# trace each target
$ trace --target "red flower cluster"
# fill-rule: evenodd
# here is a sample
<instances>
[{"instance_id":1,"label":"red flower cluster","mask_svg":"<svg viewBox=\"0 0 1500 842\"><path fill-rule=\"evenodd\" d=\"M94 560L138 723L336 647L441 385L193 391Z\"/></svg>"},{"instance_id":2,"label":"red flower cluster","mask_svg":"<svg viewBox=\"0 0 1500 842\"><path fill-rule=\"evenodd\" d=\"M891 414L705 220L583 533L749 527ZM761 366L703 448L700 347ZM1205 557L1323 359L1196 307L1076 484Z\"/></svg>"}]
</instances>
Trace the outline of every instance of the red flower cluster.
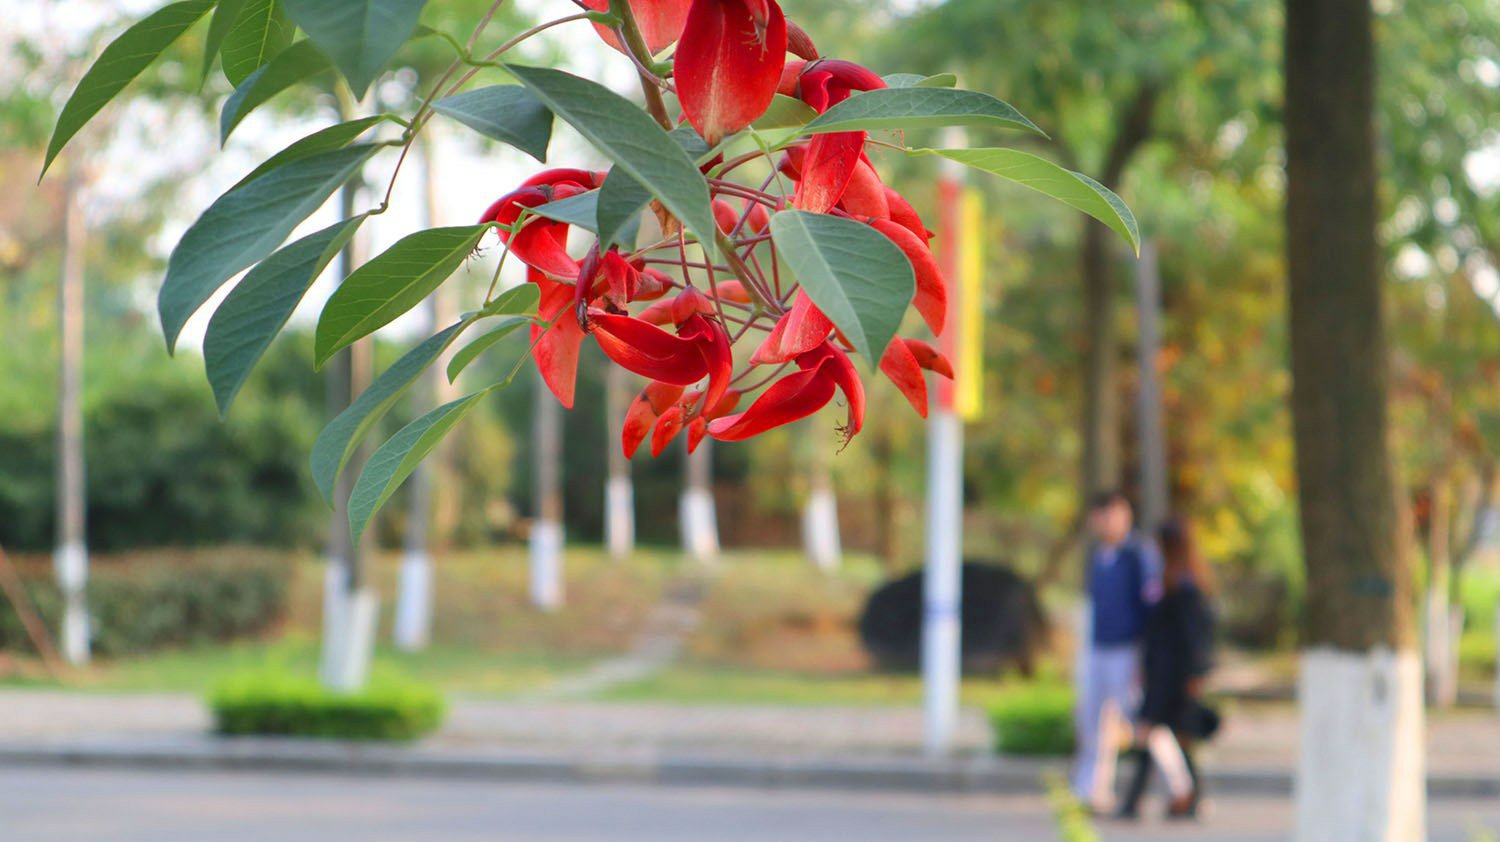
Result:
<instances>
[{"instance_id":1,"label":"red flower cluster","mask_svg":"<svg viewBox=\"0 0 1500 842\"><path fill-rule=\"evenodd\" d=\"M569 226L526 210L600 187L605 173L553 168L534 177L493 204L480 221L500 223L508 250L529 267L528 279L540 289L539 324L532 328L535 361L550 389L565 406L572 407L579 348L589 335L613 362L651 381L629 409L622 436L624 451L631 455L648 437L655 456L685 429L691 450L706 436L734 442L814 414L841 393L848 411L840 432L845 442L862 428L865 405L864 385L848 355L853 349L827 316L779 270L768 226L771 215L787 207L862 221L891 240L911 260L918 284L913 305L935 335L944 329L947 304L946 284L927 242L932 236L910 204L881 180L865 151L865 132L840 132L795 142L774 155L767 178L751 185L734 180L741 168L766 156L758 150L727 160L721 154L704 166L725 251L699 245L659 208L664 237L632 251L596 244L579 260L567 251ZM858 92L886 87L880 76L853 62L821 58L804 32L786 19L775 0L631 0L631 9L648 49L658 53L676 42L671 79L662 84L675 93L686 121L712 146L745 129L765 112L777 93L799 99L819 114ZM930 343L898 336L884 350L879 367L924 418L928 410L924 369L952 378L951 365ZM734 346L751 332L764 334L737 371ZM600 26L601 35L616 49L626 49L619 32ZM591 7L604 10L609 0L587 0Z\"/></svg>"}]
</instances>

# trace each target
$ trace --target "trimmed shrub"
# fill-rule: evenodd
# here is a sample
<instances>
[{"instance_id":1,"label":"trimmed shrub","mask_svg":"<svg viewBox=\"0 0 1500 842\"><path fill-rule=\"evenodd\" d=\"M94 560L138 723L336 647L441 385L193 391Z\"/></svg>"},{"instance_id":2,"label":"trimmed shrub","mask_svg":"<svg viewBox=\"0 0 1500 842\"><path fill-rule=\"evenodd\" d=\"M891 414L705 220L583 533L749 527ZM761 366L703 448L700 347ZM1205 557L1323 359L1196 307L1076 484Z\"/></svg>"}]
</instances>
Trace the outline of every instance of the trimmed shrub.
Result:
<instances>
[{"instance_id":1,"label":"trimmed shrub","mask_svg":"<svg viewBox=\"0 0 1500 842\"><path fill-rule=\"evenodd\" d=\"M1073 751L1075 738L1073 718L1074 696L1072 689L1062 685L1046 684L1027 684L1011 689L989 707L989 715L995 737L996 750L1000 753L1022 755L1067 755Z\"/></svg>"},{"instance_id":2,"label":"trimmed shrub","mask_svg":"<svg viewBox=\"0 0 1500 842\"><path fill-rule=\"evenodd\" d=\"M170 553L98 559L91 567L87 594L94 654L104 658L137 655L165 647L199 645L261 635L282 624L287 612L291 565L281 554L230 548L207 554ZM56 629L62 601L48 566L29 565L23 569L23 584L49 628ZM0 599L0 649L30 649L32 645L10 602Z\"/></svg>"},{"instance_id":3,"label":"trimmed shrub","mask_svg":"<svg viewBox=\"0 0 1500 842\"><path fill-rule=\"evenodd\" d=\"M356 693L341 694L330 691L311 678L276 672L265 671L236 675L224 681L208 697L218 733L229 735L279 735L335 739L404 741L415 739L432 732L441 724L447 709L443 698L436 688L386 677L372 681L368 687Z\"/></svg>"}]
</instances>

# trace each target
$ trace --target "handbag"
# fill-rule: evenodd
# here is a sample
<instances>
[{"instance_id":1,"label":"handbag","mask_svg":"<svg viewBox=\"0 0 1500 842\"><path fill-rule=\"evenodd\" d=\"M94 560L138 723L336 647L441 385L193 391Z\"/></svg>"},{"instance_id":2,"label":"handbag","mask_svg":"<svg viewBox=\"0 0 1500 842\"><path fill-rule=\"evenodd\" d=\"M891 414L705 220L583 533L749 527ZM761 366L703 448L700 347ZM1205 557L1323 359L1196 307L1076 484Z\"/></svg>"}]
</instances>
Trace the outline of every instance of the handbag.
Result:
<instances>
[{"instance_id":1,"label":"handbag","mask_svg":"<svg viewBox=\"0 0 1500 842\"><path fill-rule=\"evenodd\" d=\"M1183 729L1187 734L1196 739L1206 741L1211 739L1220 729L1222 722L1222 717L1218 710L1212 706L1201 701L1193 700L1185 713Z\"/></svg>"}]
</instances>

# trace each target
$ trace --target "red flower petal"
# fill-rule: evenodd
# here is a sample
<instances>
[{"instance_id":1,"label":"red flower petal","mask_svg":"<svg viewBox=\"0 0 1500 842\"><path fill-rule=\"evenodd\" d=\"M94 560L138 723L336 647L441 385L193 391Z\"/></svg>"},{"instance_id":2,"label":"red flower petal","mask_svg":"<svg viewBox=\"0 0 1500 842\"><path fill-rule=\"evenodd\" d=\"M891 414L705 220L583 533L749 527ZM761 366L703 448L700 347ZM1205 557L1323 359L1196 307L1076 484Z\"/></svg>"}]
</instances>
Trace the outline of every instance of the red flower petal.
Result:
<instances>
[{"instance_id":1,"label":"red flower petal","mask_svg":"<svg viewBox=\"0 0 1500 842\"><path fill-rule=\"evenodd\" d=\"M661 415L653 429L651 440L651 451L653 457L658 457L682 429L685 421L685 413L680 405L674 405Z\"/></svg>"},{"instance_id":2,"label":"red flower petal","mask_svg":"<svg viewBox=\"0 0 1500 842\"><path fill-rule=\"evenodd\" d=\"M891 208L886 196L886 188L871 165L863 160L858 160L855 165L852 175L840 199L840 206L852 216L886 219L891 218Z\"/></svg>"},{"instance_id":3,"label":"red flower petal","mask_svg":"<svg viewBox=\"0 0 1500 842\"><path fill-rule=\"evenodd\" d=\"M891 220L872 220L870 224L897 245L911 262L916 276L916 291L913 304L935 334L941 335L945 325L947 305L947 289L939 266L928 245L905 227Z\"/></svg>"},{"instance_id":4,"label":"red flower petal","mask_svg":"<svg viewBox=\"0 0 1500 842\"><path fill-rule=\"evenodd\" d=\"M732 379L733 361L731 340L724 328L718 321L696 313L689 317L679 330L679 336L693 343L700 354L708 379L705 407L715 407L724 396Z\"/></svg>"},{"instance_id":5,"label":"red flower petal","mask_svg":"<svg viewBox=\"0 0 1500 842\"><path fill-rule=\"evenodd\" d=\"M625 455L629 458L634 454L658 420L660 416L675 404L683 393L683 387L653 381L636 397L627 411L622 428L622 444Z\"/></svg>"},{"instance_id":6,"label":"red flower petal","mask_svg":"<svg viewBox=\"0 0 1500 842\"><path fill-rule=\"evenodd\" d=\"M906 199L889 186L885 186L885 195L890 212L889 217L894 221L911 231L925 242L934 235L925 226L917 212Z\"/></svg>"},{"instance_id":7,"label":"red flower petal","mask_svg":"<svg viewBox=\"0 0 1500 842\"><path fill-rule=\"evenodd\" d=\"M865 132L837 132L817 135L811 141L801 168L801 177L794 199L794 206L802 210L824 214L838 204L854 174L855 166L859 164L865 138Z\"/></svg>"},{"instance_id":8,"label":"red flower petal","mask_svg":"<svg viewBox=\"0 0 1500 842\"><path fill-rule=\"evenodd\" d=\"M780 81L787 45L787 30L782 10L774 0L693 0L674 60L674 76L681 105L690 123L713 146L724 137L745 127L766 111Z\"/></svg>"},{"instance_id":9,"label":"red flower petal","mask_svg":"<svg viewBox=\"0 0 1500 842\"><path fill-rule=\"evenodd\" d=\"M829 374L844 394L848 403L847 424L843 431L846 442L861 430L865 409L865 396L863 384L852 362L843 351L829 343L797 359L798 365L805 367L814 365Z\"/></svg>"},{"instance_id":10,"label":"red flower petal","mask_svg":"<svg viewBox=\"0 0 1500 842\"><path fill-rule=\"evenodd\" d=\"M754 436L769 429L799 420L817 412L832 399L836 387L833 378L817 367L788 375L775 382L758 397L746 411L709 422L708 431L713 438L726 441L740 441Z\"/></svg>"},{"instance_id":11,"label":"red flower petal","mask_svg":"<svg viewBox=\"0 0 1500 842\"><path fill-rule=\"evenodd\" d=\"M629 316L592 311L590 315L594 335L605 354L626 369L654 380L681 385L691 385L709 374L698 342L669 333L649 323Z\"/></svg>"},{"instance_id":12,"label":"red flower petal","mask_svg":"<svg viewBox=\"0 0 1500 842\"><path fill-rule=\"evenodd\" d=\"M903 341L920 367L934 372L951 380L955 375L950 361L934 347L925 341L914 339L904 339Z\"/></svg>"},{"instance_id":13,"label":"red flower petal","mask_svg":"<svg viewBox=\"0 0 1500 842\"><path fill-rule=\"evenodd\" d=\"M573 407L579 350L583 337L583 332L576 319L569 316L558 318L572 307L574 296L573 286L552 280L539 271L533 269L528 272L528 278L539 287L541 294L538 315L545 320L557 320L550 328L542 325L532 325L530 332L534 344L533 359L545 382L563 406L569 408Z\"/></svg>"},{"instance_id":14,"label":"red flower petal","mask_svg":"<svg viewBox=\"0 0 1500 842\"><path fill-rule=\"evenodd\" d=\"M799 291L789 312L780 345L780 358L787 359L809 351L825 341L833 327L831 320L816 306L805 292Z\"/></svg>"},{"instance_id":15,"label":"red flower petal","mask_svg":"<svg viewBox=\"0 0 1500 842\"><path fill-rule=\"evenodd\" d=\"M691 0L630 0L629 4L649 50L654 54L662 51L681 35ZM595 28L603 40L616 50L625 51L612 29L596 23ZM608 11L610 0L584 0L589 7L598 11Z\"/></svg>"},{"instance_id":16,"label":"red flower petal","mask_svg":"<svg viewBox=\"0 0 1500 842\"><path fill-rule=\"evenodd\" d=\"M920 416L925 419L928 414L928 393L926 381L921 368L906 343L898 338L893 340L887 347L880 362L880 369L897 387Z\"/></svg>"}]
</instances>

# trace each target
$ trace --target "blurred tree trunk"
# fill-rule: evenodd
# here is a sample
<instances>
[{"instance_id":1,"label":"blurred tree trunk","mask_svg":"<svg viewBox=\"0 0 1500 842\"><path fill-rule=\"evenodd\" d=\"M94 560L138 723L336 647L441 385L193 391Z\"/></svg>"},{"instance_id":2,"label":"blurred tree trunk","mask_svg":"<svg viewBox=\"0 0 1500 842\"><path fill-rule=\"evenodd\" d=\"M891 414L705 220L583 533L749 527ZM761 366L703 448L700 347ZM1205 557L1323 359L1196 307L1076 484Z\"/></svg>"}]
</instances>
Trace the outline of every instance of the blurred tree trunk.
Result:
<instances>
[{"instance_id":1,"label":"blurred tree trunk","mask_svg":"<svg viewBox=\"0 0 1500 842\"><path fill-rule=\"evenodd\" d=\"M842 552L836 493L833 482L825 434L816 417L805 422L799 438L801 446L806 449L806 463L808 467L808 491L802 514L802 535L805 554L815 567L826 572L835 572L840 565Z\"/></svg>"},{"instance_id":2,"label":"blurred tree trunk","mask_svg":"<svg viewBox=\"0 0 1500 842\"><path fill-rule=\"evenodd\" d=\"M1421 664L1414 647L1410 553L1405 547L1387 435L1388 365L1376 231L1377 215L1374 116L1374 46L1370 0L1288 0L1285 51L1288 257L1294 430L1303 547L1307 572L1306 623L1299 690L1303 738L1297 780L1296 838L1305 842L1421 840L1424 836L1424 776Z\"/></svg>"},{"instance_id":3,"label":"blurred tree trunk","mask_svg":"<svg viewBox=\"0 0 1500 842\"><path fill-rule=\"evenodd\" d=\"M534 510L529 541L530 569L530 598L533 606L548 612L560 609L564 599L562 561L564 541L561 444L563 419L562 409L537 370L533 403L532 436L534 483Z\"/></svg>"},{"instance_id":4,"label":"blurred tree trunk","mask_svg":"<svg viewBox=\"0 0 1500 842\"><path fill-rule=\"evenodd\" d=\"M876 478L875 497L875 552L888 576L893 575L901 569L900 561L898 492L894 477L894 451L890 424L881 424L876 428L871 446Z\"/></svg>"},{"instance_id":5,"label":"blurred tree trunk","mask_svg":"<svg viewBox=\"0 0 1500 842\"><path fill-rule=\"evenodd\" d=\"M1096 492L1120 486L1120 421L1116 382L1118 344L1112 266L1108 245L1111 235L1103 223L1084 217L1080 263L1085 312L1086 349L1084 363L1082 498L1085 502ZM1143 143L1150 139L1159 91L1154 84L1145 83L1121 115L1102 170L1101 183L1117 192L1125 170Z\"/></svg>"},{"instance_id":6,"label":"blurred tree trunk","mask_svg":"<svg viewBox=\"0 0 1500 842\"><path fill-rule=\"evenodd\" d=\"M430 637L432 609L432 532L434 484L453 480L448 466L451 450L449 439L445 439L414 471L409 481L409 508L405 531L403 559L399 577L393 628L394 645L405 651L419 651L426 648ZM419 134L413 144L421 172L424 196L422 226L429 229L440 224L432 138ZM414 418L446 402L446 362L449 357L446 353L423 374L413 390ZM423 302L422 307L433 333L446 327L452 317L450 284L444 284Z\"/></svg>"},{"instance_id":7,"label":"blurred tree trunk","mask_svg":"<svg viewBox=\"0 0 1500 842\"><path fill-rule=\"evenodd\" d=\"M86 664L90 659L90 627L86 595L88 556L85 532L86 502L82 398L83 379L85 286L84 263L85 230L80 192L82 179L71 165L63 187L63 242L58 304L59 332L59 370L57 452L55 575L63 600L60 638L64 657L72 665Z\"/></svg>"},{"instance_id":8,"label":"blurred tree trunk","mask_svg":"<svg viewBox=\"0 0 1500 842\"><path fill-rule=\"evenodd\" d=\"M606 369L606 439L604 443L608 462L608 475L605 488L605 516L606 546L611 557L618 562L632 555L635 542L633 492L630 462L621 446L621 436L627 411L630 404L629 373L618 365L609 365Z\"/></svg>"}]
</instances>

